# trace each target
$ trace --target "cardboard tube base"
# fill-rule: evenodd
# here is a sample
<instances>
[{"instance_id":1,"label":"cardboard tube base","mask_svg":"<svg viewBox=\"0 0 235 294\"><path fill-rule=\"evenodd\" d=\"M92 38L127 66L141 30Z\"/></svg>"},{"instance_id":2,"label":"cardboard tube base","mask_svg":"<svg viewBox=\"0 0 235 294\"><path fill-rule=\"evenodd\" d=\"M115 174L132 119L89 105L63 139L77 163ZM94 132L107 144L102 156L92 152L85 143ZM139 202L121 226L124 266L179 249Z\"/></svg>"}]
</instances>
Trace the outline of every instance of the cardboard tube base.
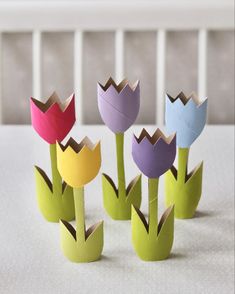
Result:
<instances>
[{"instance_id":1,"label":"cardboard tube base","mask_svg":"<svg viewBox=\"0 0 235 294\"><path fill-rule=\"evenodd\" d=\"M63 253L71 262L80 263L86 263L96 261L100 259L102 254L103 246L103 221L93 226L86 231L86 239L82 239L76 238L76 231L68 222L64 221L60 221L60 228L61 248Z\"/></svg>"},{"instance_id":2,"label":"cardboard tube base","mask_svg":"<svg viewBox=\"0 0 235 294\"><path fill-rule=\"evenodd\" d=\"M202 189L202 183L203 163L201 163L191 174L186 177L186 182L182 183L181 181L177 181L177 172L174 167L166 172L165 177L165 202L166 206L175 204L175 218L182 219L186 219L193 218L201 197Z\"/></svg>"},{"instance_id":3,"label":"cardboard tube base","mask_svg":"<svg viewBox=\"0 0 235 294\"><path fill-rule=\"evenodd\" d=\"M51 185L50 181L46 175L44 171L37 167L35 167L36 193L38 206L42 214L47 221L52 222L59 222L60 218L69 221L74 220L75 216L73 194L73 190L70 186L66 185L61 193L62 189L61 187L60 192L56 191L53 191L53 187Z\"/></svg>"},{"instance_id":4,"label":"cardboard tube base","mask_svg":"<svg viewBox=\"0 0 235 294\"><path fill-rule=\"evenodd\" d=\"M141 204L141 175L140 175L133 179L127 188L125 192L126 196L124 197L118 197L118 191L115 185L110 177L103 173L102 177L103 199L103 204L107 213L112 219L117 220L131 220L131 206L134 205L139 208Z\"/></svg>"},{"instance_id":5,"label":"cardboard tube base","mask_svg":"<svg viewBox=\"0 0 235 294\"><path fill-rule=\"evenodd\" d=\"M149 231L149 228L144 216L140 210L132 206L132 215L131 222L132 240L133 248L140 259L146 261L158 261L163 260L168 258L170 254L172 248L174 236L174 206L169 207L162 216L157 229Z\"/></svg>"}]
</instances>

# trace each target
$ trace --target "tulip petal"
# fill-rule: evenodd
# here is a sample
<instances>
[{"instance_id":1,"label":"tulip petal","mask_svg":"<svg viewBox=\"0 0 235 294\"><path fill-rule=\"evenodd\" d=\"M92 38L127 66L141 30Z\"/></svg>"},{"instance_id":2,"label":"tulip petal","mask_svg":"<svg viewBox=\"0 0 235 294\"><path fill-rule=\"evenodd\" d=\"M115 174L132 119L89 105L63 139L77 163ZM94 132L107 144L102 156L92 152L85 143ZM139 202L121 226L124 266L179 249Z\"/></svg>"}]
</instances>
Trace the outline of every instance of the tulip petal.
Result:
<instances>
[{"instance_id":1,"label":"tulip petal","mask_svg":"<svg viewBox=\"0 0 235 294\"><path fill-rule=\"evenodd\" d=\"M117 133L123 133L133 124L133 120L131 119L123 113L119 111L110 104L105 101L101 98L100 98L98 102L99 111L101 115L102 119L106 125L110 128L112 132Z\"/></svg>"},{"instance_id":2,"label":"tulip petal","mask_svg":"<svg viewBox=\"0 0 235 294\"><path fill-rule=\"evenodd\" d=\"M64 151L58 143L57 146L57 163L59 171L66 183L75 188L82 187L86 184L90 182L96 176L99 171L101 163L100 144L99 142L92 151L86 144L85 144L79 152L77 152L69 145Z\"/></svg>"},{"instance_id":3,"label":"tulip petal","mask_svg":"<svg viewBox=\"0 0 235 294\"><path fill-rule=\"evenodd\" d=\"M105 86L98 84L97 89L98 102L98 106L102 119L107 126L115 133L123 133L133 124L137 117L139 111L140 103L140 96L139 83L137 83L135 87L131 88L127 81L123 81L120 85L116 85L112 79L107 82Z\"/></svg>"},{"instance_id":4,"label":"tulip petal","mask_svg":"<svg viewBox=\"0 0 235 294\"><path fill-rule=\"evenodd\" d=\"M146 136L140 141L133 135L132 148L132 153L133 159L136 164L143 174L144 174L149 178L158 178L168 170L172 165L174 161L176 154L176 142L175 135L169 143L165 142L167 141L161 137L155 142L151 142L148 137L152 137L150 135Z\"/></svg>"},{"instance_id":5,"label":"tulip petal","mask_svg":"<svg viewBox=\"0 0 235 294\"><path fill-rule=\"evenodd\" d=\"M69 101L65 102L66 106L62 111L58 103L48 104L51 106L44 111L44 108L47 102L44 104L41 102L31 98L30 102L31 110L31 116L32 124L37 133L46 141L50 144L55 144L56 141L61 142L66 136L71 129L74 124L76 119L75 116L75 99L73 95ZM42 104L41 108L39 102Z\"/></svg>"},{"instance_id":6,"label":"tulip petal","mask_svg":"<svg viewBox=\"0 0 235 294\"><path fill-rule=\"evenodd\" d=\"M205 125L206 121L207 103L207 98L201 105L197 105L193 99L189 99L185 105L179 98L173 101L166 95L166 109L165 118L167 131L170 133L176 132L177 134L176 139L177 137L177 146L181 148L187 148L191 146L191 145L201 133Z\"/></svg>"}]
</instances>

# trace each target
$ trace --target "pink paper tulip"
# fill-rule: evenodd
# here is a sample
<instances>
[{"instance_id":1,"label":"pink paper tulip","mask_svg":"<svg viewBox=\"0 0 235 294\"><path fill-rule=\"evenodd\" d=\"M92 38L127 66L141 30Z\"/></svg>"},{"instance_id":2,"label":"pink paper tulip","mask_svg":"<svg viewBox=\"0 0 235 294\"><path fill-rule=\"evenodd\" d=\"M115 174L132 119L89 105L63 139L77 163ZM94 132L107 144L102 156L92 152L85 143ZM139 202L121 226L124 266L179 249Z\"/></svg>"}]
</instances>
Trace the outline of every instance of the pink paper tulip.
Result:
<instances>
[{"instance_id":1,"label":"pink paper tulip","mask_svg":"<svg viewBox=\"0 0 235 294\"><path fill-rule=\"evenodd\" d=\"M66 136L74 125L76 119L75 116L75 94L72 95L62 103L56 93L54 92L45 103L42 102L31 97L30 102L31 112L31 116L32 124L37 133L46 141L50 144L55 144L56 141L61 142Z\"/></svg>"}]
</instances>

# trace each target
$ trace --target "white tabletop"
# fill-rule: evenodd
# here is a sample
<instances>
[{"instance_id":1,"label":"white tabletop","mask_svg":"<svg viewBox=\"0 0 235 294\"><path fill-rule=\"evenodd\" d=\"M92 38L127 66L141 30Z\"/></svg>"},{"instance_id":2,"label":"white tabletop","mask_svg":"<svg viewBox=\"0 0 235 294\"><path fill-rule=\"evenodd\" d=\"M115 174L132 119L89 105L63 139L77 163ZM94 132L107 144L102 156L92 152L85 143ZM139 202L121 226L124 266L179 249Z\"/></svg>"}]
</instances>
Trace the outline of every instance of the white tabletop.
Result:
<instances>
[{"instance_id":1,"label":"white tabletop","mask_svg":"<svg viewBox=\"0 0 235 294\"><path fill-rule=\"evenodd\" d=\"M88 226L104 218L105 224L105 241L102 259L97 262L86 264L75 264L68 261L63 255L60 249L58 224L46 222L41 215L36 204L33 164L37 164L49 173L49 151L48 146L34 131L31 127L19 126L1 126L0 131L0 275L0 293L46 294L61 293L84 294L107 293L112 294L121 293L162 293L166 294L203 293L224 293L229 294L234 292L234 232L234 128L230 126L207 126L200 137L193 145L190 152L190 166L192 167L204 159L203 193L196 217L190 220L175 220L175 239L170 259L160 262L143 262L136 256L131 244L130 221L113 221L106 214L102 205L101 176L100 175L86 187L86 220ZM116 170L114 136L106 127L88 126L84 127L75 127L71 133L78 141L86 134L94 141L101 139L102 143L103 162L102 169L116 180ZM130 151L131 146L130 141L133 130L138 134L141 127L137 126L127 132L126 137L126 175L128 181L139 172L132 160ZM143 204L141 209L147 213L146 178L143 182ZM163 213L163 177L160 182L159 209ZM149 125L148 130L152 131L156 128Z\"/></svg>"}]
</instances>

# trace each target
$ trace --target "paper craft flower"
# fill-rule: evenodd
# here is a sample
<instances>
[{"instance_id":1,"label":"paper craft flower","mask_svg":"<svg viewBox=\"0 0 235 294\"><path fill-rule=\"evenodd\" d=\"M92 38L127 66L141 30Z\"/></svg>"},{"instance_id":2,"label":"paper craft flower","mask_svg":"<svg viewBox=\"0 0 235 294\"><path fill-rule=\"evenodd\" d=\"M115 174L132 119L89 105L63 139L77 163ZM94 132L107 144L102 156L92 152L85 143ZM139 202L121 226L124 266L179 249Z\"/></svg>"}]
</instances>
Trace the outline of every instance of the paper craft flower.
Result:
<instances>
[{"instance_id":1,"label":"paper craft flower","mask_svg":"<svg viewBox=\"0 0 235 294\"><path fill-rule=\"evenodd\" d=\"M193 217L199 202L201 196L202 186L202 181L203 163L197 166L192 172L188 173L188 161L189 149L191 145L200 134L205 126L207 109L207 99L201 102L194 93L187 97L182 91L176 98L173 98L169 95L166 96L166 112L165 117L167 130L170 132L175 131L177 135L178 157L178 172L174 166L166 173L165 180L165 199L166 205L175 204L175 217L180 218L189 218Z\"/></svg>"},{"instance_id":2,"label":"paper craft flower","mask_svg":"<svg viewBox=\"0 0 235 294\"><path fill-rule=\"evenodd\" d=\"M177 146L181 148L187 148L191 146L191 145L201 133L204 127L206 122L207 104L207 98L202 103L198 98L193 92L190 96L186 97L184 93L180 92L176 98L174 98L167 94L166 97L166 109L165 118L167 131L170 133L177 132Z\"/></svg>"},{"instance_id":3,"label":"paper craft flower","mask_svg":"<svg viewBox=\"0 0 235 294\"><path fill-rule=\"evenodd\" d=\"M84 185L88 183L93 179L94 179L99 171L101 163L100 142L93 144L86 136L79 144L71 137L66 144L57 143L58 165L58 170L67 183L73 187L75 208L76 230L66 221L62 220L60 224L61 234L61 245L64 255L70 260L74 262L90 262L99 259L101 255L103 247L103 221L100 222L92 226L87 230L85 225L84 198Z\"/></svg>"},{"instance_id":4,"label":"paper craft flower","mask_svg":"<svg viewBox=\"0 0 235 294\"><path fill-rule=\"evenodd\" d=\"M124 133L134 122L139 112L140 100L139 82L137 81L132 87L127 80L124 80L118 85L110 78L104 86L98 83L98 105L101 116L106 125L115 133L116 143L117 164L118 180L118 189L115 185L111 178L105 174L102 175L103 197L104 206L107 212L113 219L120 220L127 220L131 218L131 205L135 203L135 206L140 207L141 199L141 175L134 178L126 188L125 178L124 159L123 149L124 147Z\"/></svg>"},{"instance_id":5,"label":"paper craft flower","mask_svg":"<svg viewBox=\"0 0 235 294\"><path fill-rule=\"evenodd\" d=\"M56 93L54 92L45 103L42 102L33 98L30 99L30 103L32 124L37 133L46 141L50 144L51 167L52 171L52 183L49 179L45 172L40 168L36 166L35 167L36 188L38 205L44 217L49 221L54 222L58 222L61 218L69 221L70 220L74 219L74 209L73 192L71 188L61 181L62 179L57 169L56 140L59 141L63 140L70 130L75 122L75 101L74 94L69 97L64 103L60 101Z\"/></svg>"},{"instance_id":6,"label":"paper craft flower","mask_svg":"<svg viewBox=\"0 0 235 294\"><path fill-rule=\"evenodd\" d=\"M174 161L176 153L176 137L165 138L162 132L158 128L152 137L148 133L145 129L143 129L139 138L139 139L135 136L133 137L132 150L132 155L135 162L138 167L142 172L145 175L149 178L158 178L168 170L172 165Z\"/></svg>"},{"instance_id":7,"label":"paper craft flower","mask_svg":"<svg viewBox=\"0 0 235 294\"><path fill-rule=\"evenodd\" d=\"M90 138L85 137L78 145L75 140L71 137L68 142L64 147L61 143L57 144L57 163L60 173L65 181L71 186L75 188L83 187L84 185L88 183L94 178L95 178L99 171L101 163L100 146L100 141L94 146L89 139Z\"/></svg>"},{"instance_id":8,"label":"paper craft flower","mask_svg":"<svg viewBox=\"0 0 235 294\"><path fill-rule=\"evenodd\" d=\"M138 139L134 134L132 146L132 155L136 164L143 173L148 177L149 199L149 209L148 224L142 212L134 206L132 206L132 215L131 219L132 233L132 240L133 246L137 254L142 260L149 261L155 261L165 259L169 256L172 247L174 235L174 209L172 205L165 211L159 223L158 222L158 187L159 177L167 170L171 167L174 161L176 153L176 136L174 135L167 138L158 128L152 136L150 136L147 131L143 129Z\"/></svg>"},{"instance_id":9,"label":"paper craft flower","mask_svg":"<svg viewBox=\"0 0 235 294\"><path fill-rule=\"evenodd\" d=\"M63 104L55 92L54 92L45 103L42 102L33 98L30 99L31 112L31 116L32 124L37 133L46 141L50 144L54 144L58 141L61 142L66 136L74 125L76 119L75 116L75 101L74 94L69 97Z\"/></svg>"},{"instance_id":10,"label":"paper craft flower","mask_svg":"<svg viewBox=\"0 0 235 294\"><path fill-rule=\"evenodd\" d=\"M140 94L139 81L137 81L132 87L125 78L118 86L111 77L104 86L99 83L97 88L98 94L98 106L100 114L104 122L109 128L112 132L117 133L124 133L135 121L139 112L140 104Z\"/></svg>"}]
</instances>

